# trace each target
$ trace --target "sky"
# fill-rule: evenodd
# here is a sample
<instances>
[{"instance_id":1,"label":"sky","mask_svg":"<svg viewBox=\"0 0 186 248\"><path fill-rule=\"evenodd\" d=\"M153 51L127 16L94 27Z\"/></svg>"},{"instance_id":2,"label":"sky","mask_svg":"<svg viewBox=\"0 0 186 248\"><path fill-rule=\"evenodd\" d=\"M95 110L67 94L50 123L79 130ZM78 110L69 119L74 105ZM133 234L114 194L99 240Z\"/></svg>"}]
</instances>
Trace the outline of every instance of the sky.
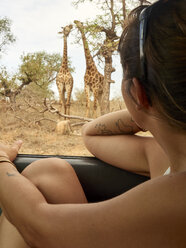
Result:
<instances>
[{"instance_id":1,"label":"sky","mask_svg":"<svg viewBox=\"0 0 186 248\"><path fill-rule=\"evenodd\" d=\"M85 21L85 20L94 18L98 13L96 6L89 3L81 4L77 10L73 5L72 7L72 0L31 0L27 1L23 0L1 0L0 7L0 17L7 17L12 21L11 30L16 38L16 42L8 46L6 53L2 57L0 61L0 65L5 65L10 73L16 72L20 63L20 56L24 53L32 53L42 51L49 53L59 53L63 56L63 41L58 33L61 29L61 27L68 25L75 20ZM85 62L83 46L73 44L73 35L70 34L68 41L68 54L72 63L72 65L75 69L75 71L72 75L74 79L74 86L73 93L77 89L84 89L84 84ZM117 96L121 96L120 92L121 78L122 74L118 56L114 61L114 66L117 70L112 75L115 82L111 87L111 98ZM58 95L56 86L54 84L53 91ZM99 67L98 70L103 73Z\"/></svg>"}]
</instances>

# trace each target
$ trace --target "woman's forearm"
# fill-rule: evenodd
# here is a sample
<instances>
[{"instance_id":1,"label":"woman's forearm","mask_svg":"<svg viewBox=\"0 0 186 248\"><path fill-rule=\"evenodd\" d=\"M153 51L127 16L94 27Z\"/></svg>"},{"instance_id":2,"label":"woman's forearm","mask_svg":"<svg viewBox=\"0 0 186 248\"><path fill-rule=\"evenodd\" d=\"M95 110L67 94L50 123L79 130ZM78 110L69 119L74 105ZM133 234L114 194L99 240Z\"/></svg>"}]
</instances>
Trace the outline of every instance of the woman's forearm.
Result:
<instances>
[{"instance_id":1,"label":"woman's forearm","mask_svg":"<svg viewBox=\"0 0 186 248\"><path fill-rule=\"evenodd\" d=\"M30 233L33 232L38 231L38 224L35 220L39 219L38 207L42 203L46 203L45 199L38 189L28 180L17 171L15 167L13 167L10 163L4 162L6 163L0 163L0 204L3 211L8 220L20 231L24 238L27 237L29 241Z\"/></svg>"},{"instance_id":2,"label":"woman's forearm","mask_svg":"<svg viewBox=\"0 0 186 248\"><path fill-rule=\"evenodd\" d=\"M127 110L122 110L116 112L110 113L102 116L90 122L83 126L82 130L82 134L85 138L85 136L108 135L129 134L134 134L142 130L135 124L136 123L132 120L131 116Z\"/></svg>"}]
</instances>

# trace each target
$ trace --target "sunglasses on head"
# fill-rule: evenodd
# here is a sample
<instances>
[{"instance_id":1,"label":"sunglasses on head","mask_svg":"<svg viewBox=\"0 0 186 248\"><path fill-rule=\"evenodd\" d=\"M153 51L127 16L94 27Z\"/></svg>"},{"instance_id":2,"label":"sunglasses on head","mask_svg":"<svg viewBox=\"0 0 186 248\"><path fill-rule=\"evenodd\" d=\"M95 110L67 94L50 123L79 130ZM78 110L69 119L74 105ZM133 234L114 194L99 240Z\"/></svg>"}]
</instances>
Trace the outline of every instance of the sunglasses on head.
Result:
<instances>
[{"instance_id":1,"label":"sunglasses on head","mask_svg":"<svg viewBox=\"0 0 186 248\"><path fill-rule=\"evenodd\" d=\"M139 29L139 42L140 60L140 70L141 78L143 81L147 81L148 76L147 73L147 62L144 50L146 40L148 33L148 23L153 7L158 4L159 1L157 1L157 2L147 7L142 10L139 16L139 20L140 24Z\"/></svg>"}]
</instances>

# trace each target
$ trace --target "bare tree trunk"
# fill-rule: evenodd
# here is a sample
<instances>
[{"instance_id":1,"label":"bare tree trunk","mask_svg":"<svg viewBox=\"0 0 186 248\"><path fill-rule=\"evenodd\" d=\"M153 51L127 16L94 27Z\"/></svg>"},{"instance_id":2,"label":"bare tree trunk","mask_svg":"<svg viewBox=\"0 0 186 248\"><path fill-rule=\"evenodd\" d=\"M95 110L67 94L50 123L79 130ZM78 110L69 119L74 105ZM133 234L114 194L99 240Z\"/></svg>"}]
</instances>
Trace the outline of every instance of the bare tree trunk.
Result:
<instances>
[{"instance_id":1,"label":"bare tree trunk","mask_svg":"<svg viewBox=\"0 0 186 248\"><path fill-rule=\"evenodd\" d=\"M101 101L100 108L101 115L103 115L110 112L110 98L109 100L110 96L110 83L107 77L110 76L107 74L109 73L105 71L108 70L105 68L109 66L105 64L104 80L104 84L102 97Z\"/></svg>"},{"instance_id":2,"label":"bare tree trunk","mask_svg":"<svg viewBox=\"0 0 186 248\"><path fill-rule=\"evenodd\" d=\"M16 93L15 95L12 91L12 94L9 95L10 102L13 109L15 110L16 108Z\"/></svg>"},{"instance_id":3,"label":"bare tree trunk","mask_svg":"<svg viewBox=\"0 0 186 248\"><path fill-rule=\"evenodd\" d=\"M100 50L100 54L104 57L105 61L104 72L104 79L103 92L101 98L100 110L102 115L107 113L110 112L110 84L115 82L111 79L111 75L115 70L112 65L112 57L113 53L116 49L117 45L116 46L117 42L114 41L119 39L116 33L116 16L114 13L114 0L109 0L108 3L109 8L112 20L112 24L111 28L107 29L103 27L102 26L101 31L105 33L106 37L105 41ZM126 14L125 7L125 0L123 0L124 8L123 10Z\"/></svg>"},{"instance_id":4,"label":"bare tree trunk","mask_svg":"<svg viewBox=\"0 0 186 248\"><path fill-rule=\"evenodd\" d=\"M124 0L122 0L123 10L123 18L125 21L126 17L126 1Z\"/></svg>"},{"instance_id":5,"label":"bare tree trunk","mask_svg":"<svg viewBox=\"0 0 186 248\"><path fill-rule=\"evenodd\" d=\"M102 98L101 103L101 115L105 114L110 112L110 83L112 82L111 78L112 68L112 56L110 56L110 58L105 57L104 77L104 82Z\"/></svg>"},{"instance_id":6,"label":"bare tree trunk","mask_svg":"<svg viewBox=\"0 0 186 248\"><path fill-rule=\"evenodd\" d=\"M115 70L112 65L112 60L113 48L108 45L111 41L107 39L102 47L102 54L105 59L104 76L104 81L102 97L100 106L101 114L102 115L110 112L110 84L115 82L111 79L111 75Z\"/></svg>"}]
</instances>

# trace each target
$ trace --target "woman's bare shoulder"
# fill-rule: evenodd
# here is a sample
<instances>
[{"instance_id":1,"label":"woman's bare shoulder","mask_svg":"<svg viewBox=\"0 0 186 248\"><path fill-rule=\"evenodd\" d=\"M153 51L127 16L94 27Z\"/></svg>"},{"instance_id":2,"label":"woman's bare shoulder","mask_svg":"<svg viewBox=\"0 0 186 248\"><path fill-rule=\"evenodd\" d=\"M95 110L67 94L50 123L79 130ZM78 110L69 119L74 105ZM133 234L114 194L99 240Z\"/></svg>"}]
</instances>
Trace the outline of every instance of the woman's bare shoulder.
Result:
<instances>
[{"instance_id":1,"label":"woman's bare shoulder","mask_svg":"<svg viewBox=\"0 0 186 248\"><path fill-rule=\"evenodd\" d=\"M114 247L118 248L125 247L140 247L138 248L149 247L153 248L160 247L167 247L171 248L180 247L185 247L186 239L184 231L186 227L186 203L185 199L186 189L186 172L182 172L165 176L158 177L142 184L117 197L100 203L71 205L60 205L56 206L54 211L52 207L47 205L47 216L44 220L50 221L51 232L47 232L47 237L54 242L53 248L56 242L64 242L65 236L65 247L74 247L81 244L84 239L84 247L88 247L92 248L97 247ZM76 234L71 240L72 231ZM48 237L48 233L53 233L53 236ZM51 231L58 229L58 232ZM46 222L44 226L48 226Z\"/></svg>"},{"instance_id":2,"label":"woman's bare shoulder","mask_svg":"<svg viewBox=\"0 0 186 248\"><path fill-rule=\"evenodd\" d=\"M157 177L136 187L119 197L118 200L113 200L112 210L115 205L115 210L119 213L121 224L120 228L126 235L129 238L127 247L167 247L171 248L176 247L183 247L186 242L186 238L183 230L186 228L186 203L185 199L186 189L186 172Z\"/></svg>"}]
</instances>

